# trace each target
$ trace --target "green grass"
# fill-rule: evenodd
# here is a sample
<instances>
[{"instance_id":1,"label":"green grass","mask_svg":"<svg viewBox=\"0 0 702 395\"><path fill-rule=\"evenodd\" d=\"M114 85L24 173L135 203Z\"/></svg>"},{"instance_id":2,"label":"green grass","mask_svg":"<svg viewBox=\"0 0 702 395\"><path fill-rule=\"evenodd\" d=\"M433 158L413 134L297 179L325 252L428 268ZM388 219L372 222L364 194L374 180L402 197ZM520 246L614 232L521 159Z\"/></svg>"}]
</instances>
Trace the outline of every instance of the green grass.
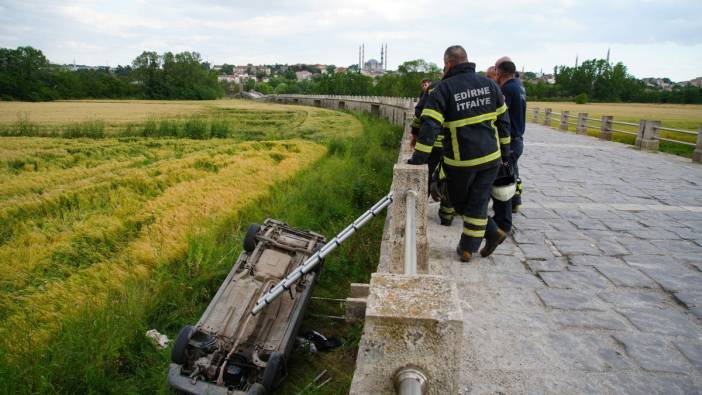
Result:
<instances>
[{"instance_id":1,"label":"green grass","mask_svg":"<svg viewBox=\"0 0 702 395\"><path fill-rule=\"evenodd\" d=\"M357 115L363 125L362 134L349 138L332 137L327 141L328 155L290 181L277 184L265 197L242 209L222 216L201 232L190 236L186 258L161 264L145 281L129 283L122 291L110 295L107 307L89 310L62 323L61 329L45 347L17 356L0 354L0 391L10 393L167 393L166 376L170 350L158 351L143 334L153 327L173 338L182 326L196 322L241 251L241 238L249 223L260 223L267 217L282 219L294 226L312 229L331 237L388 192L401 134L401 129L376 118ZM316 329L327 335L337 335L345 340L344 345L335 351L311 355L297 352L291 359L289 376L279 394L298 394L323 368L328 370L333 380L317 393L347 393L353 373L355 355L362 328L335 321L313 318L310 314L341 314L340 306L312 303L302 327ZM315 292L317 296L346 297L351 282L367 282L378 261L379 247L384 220L379 218L372 221L327 259ZM15 338L6 340L19 349L25 349L22 333ZM112 247L106 243L97 254L109 254ZM197 166L203 171L214 171L203 162Z\"/></svg>"}]
</instances>

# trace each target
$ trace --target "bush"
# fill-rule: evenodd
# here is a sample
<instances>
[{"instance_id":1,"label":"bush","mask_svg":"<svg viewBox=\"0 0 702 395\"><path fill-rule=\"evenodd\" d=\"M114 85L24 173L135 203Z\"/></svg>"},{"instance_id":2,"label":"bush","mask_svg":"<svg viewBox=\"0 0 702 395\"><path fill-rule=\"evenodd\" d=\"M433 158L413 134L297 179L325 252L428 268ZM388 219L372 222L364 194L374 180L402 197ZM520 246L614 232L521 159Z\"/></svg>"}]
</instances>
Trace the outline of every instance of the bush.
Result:
<instances>
[{"instance_id":1,"label":"bush","mask_svg":"<svg viewBox=\"0 0 702 395\"><path fill-rule=\"evenodd\" d=\"M575 103L578 104L587 104L589 100L588 99L588 95L585 93L581 93L575 97Z\"/></svg>"}]
</instances>

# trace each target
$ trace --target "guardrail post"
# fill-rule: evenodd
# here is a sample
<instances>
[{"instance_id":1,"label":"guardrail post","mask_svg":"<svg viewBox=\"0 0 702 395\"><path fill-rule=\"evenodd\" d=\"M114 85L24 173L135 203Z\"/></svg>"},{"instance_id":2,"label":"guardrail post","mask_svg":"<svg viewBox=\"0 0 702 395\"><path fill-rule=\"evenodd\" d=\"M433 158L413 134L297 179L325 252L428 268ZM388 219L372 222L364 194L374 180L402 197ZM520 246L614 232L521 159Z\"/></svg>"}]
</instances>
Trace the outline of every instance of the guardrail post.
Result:
<instances>
[{"instance_id":1,"label":"guardrail post","mask_svg":"<svg viewBox=\"0 0 702 395\"><path fill-rule=\"evenodd\" d=\"M658 132L658 128L660 125L660 121L644 120L640 120L640 127L636 137L635 143L636 147L642 150L653 151L658 151L659 147Z\"/></svg>"},{"instance_id":2,"label":"guardrail post","mask_svg":"<svg viewBox=\"0 0 702 395\"><path fill-rule=\"evenodd\" d=\"M702 163L702 126L698 127L698 131L695 150L694 150L692 158L693 161L698 163Z\"/></svg>"},{"instance_id":3,"label":"guardrail post","mask_svg":"<svg viewBox=\"0 0 702 395\"><path fill-rule=\"evenodd\" d=\"M551 122L551 115L552 109L550 108L546 108L544 111L544 120L543 124L547 126L550 126Z\"/></svg>"},{"instance_id":4,"label":"guardrail post","mask_svg":"<svg viewBox=\"0 0 702 395\"><path fill-rule=\"evenodd\" d=\"M576 134L578 134L582 135L587 134L587 128L586 123L588 114L586 113L579 113L578 115L578 119L576 127Z\"/></svg>"},{"instance_id":5,"label":"guardrail post","mask_svg":"<svg viewBox=\"0 0 702 395\"><path fill-rule=\"evenodd\" d=\"M537 107L532 110L532 120L534 123L538 123L539 115L539 108Z\"/></svg>"},{"instance_id":6,"label":"guardrail post","mask_svg":"<svg viewBox=\"0 0 702 395\"><path fill-rule=\"evenodd\" d=\"M568 128L569 124L568 125L569 119L569 111L564 110L564 111L561 112L560 123L560 129L562 130L566 130L567 132Z\"/></svg>"},{"instance_id":7,"label":"guardrail post","mask_svg":"<svg viewBox=\"0 0 702 395\"><path fill-rule=\"evenodd\" d=\"M601 125L599 138L605 140L612 140L612 122L613 116L602 116L601 121Z\"/></svg>"}]
</instances>

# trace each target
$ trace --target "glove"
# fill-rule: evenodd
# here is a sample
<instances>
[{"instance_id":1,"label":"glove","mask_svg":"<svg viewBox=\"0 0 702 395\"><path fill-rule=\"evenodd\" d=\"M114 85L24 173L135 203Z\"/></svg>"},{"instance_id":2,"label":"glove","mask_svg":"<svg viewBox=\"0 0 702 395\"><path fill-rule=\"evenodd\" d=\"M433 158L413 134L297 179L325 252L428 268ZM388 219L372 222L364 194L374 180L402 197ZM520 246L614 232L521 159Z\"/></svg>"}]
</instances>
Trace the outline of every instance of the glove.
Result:
<instances>
[{"instance_id":1,"label":"glove","mask_svg":"<svg viewBox=\"0 0 702 395\"><path fill-rule=\"evenodd\" d=\"M416 145L417 138L416 135L413 135L410 142L410 145L413 149Z\"/></svg>"},{"instance_id":2,"label":"glove","mask_svg":"<svg viewBox=\"0 0 702 395\"><path fill-rule=\"evenodd\" d=\"M430 154L415 150L412 156L407 162L407 164L415 165L419 165L426 164L428 161Z\"/></svg>"}]
</instances>

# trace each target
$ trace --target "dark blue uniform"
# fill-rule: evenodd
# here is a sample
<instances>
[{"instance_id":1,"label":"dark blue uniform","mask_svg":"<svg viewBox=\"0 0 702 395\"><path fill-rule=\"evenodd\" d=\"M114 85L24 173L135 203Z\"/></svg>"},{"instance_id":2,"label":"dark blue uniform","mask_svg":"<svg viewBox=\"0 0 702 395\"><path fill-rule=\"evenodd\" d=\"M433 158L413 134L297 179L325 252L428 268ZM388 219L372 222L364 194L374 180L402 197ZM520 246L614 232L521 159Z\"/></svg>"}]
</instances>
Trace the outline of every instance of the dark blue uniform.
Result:
<instances>
[{"instance_id":1,"label":"dark blue uniform","mask_svg":"<svg viewBox=\"0 0 702 395\"><path fill-rule=\"evenodd\" d=\"M512 225L512 208L521 205L521 194L523 187L519 175L517 162L523 151L523 137L525 129L526 105L526 92L521 82L517 79L511 79L504 84L501 88L505 98L505 102L508 107L508 111L511 125L511 140L510 142L511 154L509 161L513 167L517 181L517 192L511 201L503 202L493 199L493 207L495 214L488 225L487 234L488 240L496 237L495 225L506 232L510 232Z\"/></svg>"},{"instance_id":2,"label":"dark blue uniform","mask_svg":"<svg viewBox=\"0 0 702 395\"><path fill-rule=\"evenodd\" d=\"M455 66L448 72L428 97L421 115L421 126L414 153L410 163L419 164L427 162L437 135L443 135L443 149L442 168L446 176L449 198L457 213L463 217L464 226L459 249L476 253L484 236L487 223L487 210L491 187L502 159L508 159L510 155L510 123L502 93L495 82L475 73L475 64L463 63Z\"/></svg>"}]
</instances>

